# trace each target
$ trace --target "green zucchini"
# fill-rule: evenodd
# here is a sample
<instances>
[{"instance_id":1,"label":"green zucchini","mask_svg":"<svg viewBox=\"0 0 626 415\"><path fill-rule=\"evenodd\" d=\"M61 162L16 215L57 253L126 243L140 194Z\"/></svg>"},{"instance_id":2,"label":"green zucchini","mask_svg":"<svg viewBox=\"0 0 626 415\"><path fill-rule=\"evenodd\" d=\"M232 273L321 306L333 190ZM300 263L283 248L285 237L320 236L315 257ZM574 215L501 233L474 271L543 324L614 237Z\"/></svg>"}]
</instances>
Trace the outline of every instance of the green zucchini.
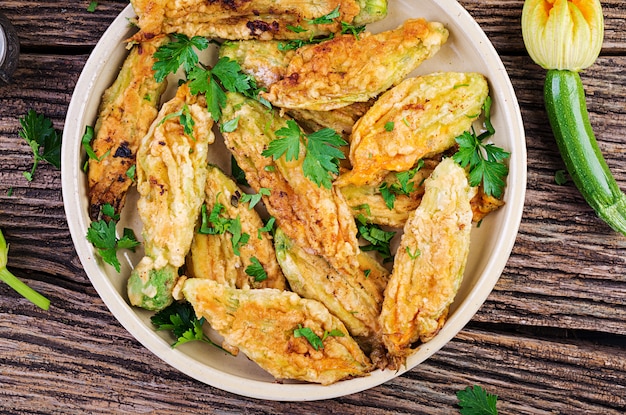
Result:
<instances>
[{"instance_id":1,"label":"green zucchini","mask_svg":"<svg viewBox=\"0 0 626 415\"><path fill-rule=\"evenodd\" d=\"M547 73L544 88L544 99L549 120L559 149L569 174L587 203L594 209L598 216L616 231L626 235L626 195L621 191L606 162L600 150L590 123L585 98L584 89L579 74L575 71L550 69Z\"/></svg>"}]
</instances>

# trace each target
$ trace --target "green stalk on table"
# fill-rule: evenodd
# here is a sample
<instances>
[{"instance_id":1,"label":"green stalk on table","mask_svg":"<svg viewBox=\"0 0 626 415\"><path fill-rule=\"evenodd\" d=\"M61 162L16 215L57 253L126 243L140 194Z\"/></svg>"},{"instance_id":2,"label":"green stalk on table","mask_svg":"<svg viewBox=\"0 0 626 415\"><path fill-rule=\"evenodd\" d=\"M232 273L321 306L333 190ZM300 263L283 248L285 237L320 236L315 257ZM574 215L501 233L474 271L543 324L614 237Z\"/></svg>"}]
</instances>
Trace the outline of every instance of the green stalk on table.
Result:
<instances>
[{"instance_id":1,"label":"green stalk on table","mask_svg":"<svg viewBox=\"0 0 626 415\"><path fill-rule=\"evenodd\" d=\"M602 7L599 0L526 0L522 11L522 32L525 44L531 58L547 71L544 87L544 101L549 120L559 149L569 174L586 201L604 221L616 231L626 235L626 195L621 191L600 150L590 122L585 99L585 94L579 71L593 65L602 48L604 25Z\"/></svg>"},{"instance_id":2,"label":"green stalk on table","mask_svg":"<svg viewBox=\"0 0 626 415\"><path fill-rule=\"evenodd\" d=\"M47 298L43 296L31 288L16 277L6 268L8 257L8 252L9 248L3 235L0 229L0 280L6 283L18 293L39 307L45 310L48 310L50 302Z\"/></svg>"}]
</instances>

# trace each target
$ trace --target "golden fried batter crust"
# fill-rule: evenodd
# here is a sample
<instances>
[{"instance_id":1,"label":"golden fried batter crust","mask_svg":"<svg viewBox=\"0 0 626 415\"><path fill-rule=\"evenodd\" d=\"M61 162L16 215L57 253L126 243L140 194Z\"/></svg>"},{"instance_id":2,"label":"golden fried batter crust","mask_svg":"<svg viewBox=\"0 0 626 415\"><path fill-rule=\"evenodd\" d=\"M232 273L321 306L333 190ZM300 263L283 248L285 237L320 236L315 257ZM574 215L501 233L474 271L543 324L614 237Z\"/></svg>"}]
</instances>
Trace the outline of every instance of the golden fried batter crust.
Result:
<instances>
[{"instance_id":1,"label":"golden fried batter crust","mask_svg":"<svg viewBox=\"0 0 626 415\"><path fill-rule=\"evenodd\" d=\"M341 21L351 23L361 10L357 2L353 0L318 0L314 1L292 0L283 0L279 2L268 0L218 0L209 2L205 0L132 0L131 2L138 17L138 25L141 30L134 38L135 40L148 39L159 34L181 33L190 37L197 35L212 38L233 39L306 39L312 36L341 31ZM339 6L340 17L330 24L308 24L307 19L314 19L328 14ZM308 31L300 32L289 29L288 26L300 26Z\"/></svg>"},{"instance_id":2,"label":"golden fried batter crust","mask_svg":"<svg viewBox=\"0 0 626 415\"><path fill-rule=\"evenodd\" d=\"M238 288L275 288L283 290L287 287L285 278L277 261L271 234L267 232L258 232L265 225L256 210L250 208L249 204L241 200L243 192L232 179L225 175L217 166L209 165L205 190L205 201L208 215L217 202L225 209L220 216L231 219L238 219L241 225L241 232L249 235L249 241L239 248L240 255L236 255L232 246L232 235L228 232L217 234L203 234L196 232L191 246L191 250L187 260L187 272L190 277L207 278ZM245 272L246 268L252 264L252 258L256 258L265 271L267 278L261 281L257 281Z\"/></svg>"},{"instance_id":3,"label":"golden fried batter crust","mask_svg":"<svg viewBox=\"0 0 626 415\"><path fill-rule=\"evenodd\" d=\"M124 63L114 83L104 92L99 110L99 114L94 129L95 136L91 144L98 160L90 158L88 164L89 207L90 216L93 220L97 219L102 205L111 204L118 214L123 208L127 191L131 187L133 180L127 173L130 168L135 165L136 154L140 141L147 132L157 114L160 98L166 86L166 82L156 83L152 69L155 61L152 55L163 42L167 41L166 36L134 45Z\"/></svg>"},{"instance_id":4,"label":"golden fried batter crust","mask_svg":"<svg viewBox=\"0 0 626 415\"><path fill-rule=\"evenodd\" d=\"M402 80L423 61L434 55L447 40L448 32L441 23L429 22L423 19L412 19L407 21L397 29L376 34L364 33L356 37L350 34L336 36L332 39L315 45L309 45L299 48L290 62L284 79L273 84L262 96L278 107L294 109L329 110L344 106L354 102L365 102L385 91Z\"/></svg>"},{"instance_id":5,"label":"golden fried batter crust","mask_svg":"<svg viewBox=\"0 0 626 415\"><path fill-rule=\"evenodd\" d=\"M393 365L401 365L406 357L413 353L412 344L418 341L427 342L437 333L445 321L449 307L452 302L461 283L469 250L472 219L470 201L476 189L469 186L465 171L449 157L440 163L426 183L426 189L422 202L406 223L401 241L395 257L393 271L386 289L380 320L384 342Z\"/></svg>"},{"instance_id":6,"label":"golden fried batter crust","mask_svg":"<svg viewBox=\"0 0 626 415\"><path fill-rule=\"evenodd\" d=\"M238 348L249 358L278 379L291 379L319 383L326 385L345 379L366 375L372 368L371 363L348 333L344 325L319 302L300 298L296 293L271 289L240 290L213 281L193 278L185 281L182 290L184 296L193 306L198 317L204 317L214 330L224 337L227 343ZM316 350L304 337L294 337L294 331L300 327L311 329L323 342L323 347ZM339 330L343 335L323 335Z\"/></svg>"},{"instance_id":7,"label":"golden fried batter crust","mask_svg":"<svg viewBox=\"0 0 626 415\"><path fill-rule=\"evenodd\" d=\"M339 177L335 184L339 186L352 185L378 184L389 171L406 171L413 167L419 159L436 155L454 146L456 137L468 130L481 113L482 107L489 91L487 82L483 75L476 73L443 72L407 79L381 96L368 112L356 123L352 134L350 152L351 171ZM388 122L392 125L391 129L387 128Z\"/></svg>"}]
</instances>

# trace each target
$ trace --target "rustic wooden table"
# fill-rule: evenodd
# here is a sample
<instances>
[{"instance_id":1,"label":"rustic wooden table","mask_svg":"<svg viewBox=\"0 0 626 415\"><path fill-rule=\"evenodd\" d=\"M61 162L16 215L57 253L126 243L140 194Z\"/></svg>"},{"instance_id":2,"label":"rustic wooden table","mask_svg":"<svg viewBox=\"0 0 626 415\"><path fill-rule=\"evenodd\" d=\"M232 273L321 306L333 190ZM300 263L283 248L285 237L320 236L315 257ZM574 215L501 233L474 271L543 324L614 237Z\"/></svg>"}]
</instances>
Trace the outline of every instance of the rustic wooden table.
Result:
<instances>
[{"instance_id":1,"label":"rustic wooden table","mask_svg":"<svg viewBox=\"0 0 626 415\"><path fill-rule=\"evenodd\" d=\"M19 119L31 108L51 118L56 128L61 130L74 86L93 45L128 1L100 0L94 13L87 12L88 1L38 1L2 0L0 10L15 24L23 49L13 85L0 86L0 226L11 246L9 268L21 279L51 299L52 307L44 313L0 283L0 412L5 413L308 413L374 414L393 413L454 413L458 410L455 392L476 383L499 396L499 412L514 414L556 413L615 414L626 411L626 238L611 231L585 203L572 183L556 185L554 172L564 168L551 133L542 104L543 71L527 57L519 28L523 0L464 0L460 1L481 25L501 55L517 93L526 130L528 150L528 186L522 223L511 257L495 289L470 323L442 351L406 374L371 390L329 401L294 403L270 402L244 398L205 385L186 376L156 358L123 329L98 296L82 268L71 241L63 206L60 171L44 162L30 183L21 174L32 166L31 149L18 135ZM623 133L626 129L626 0L607 0L603 2L606 27L604 49L596 64L583 73L591 116L602 149L617 180L626 189L626 147Z\"/></svg>"}]
</instances>

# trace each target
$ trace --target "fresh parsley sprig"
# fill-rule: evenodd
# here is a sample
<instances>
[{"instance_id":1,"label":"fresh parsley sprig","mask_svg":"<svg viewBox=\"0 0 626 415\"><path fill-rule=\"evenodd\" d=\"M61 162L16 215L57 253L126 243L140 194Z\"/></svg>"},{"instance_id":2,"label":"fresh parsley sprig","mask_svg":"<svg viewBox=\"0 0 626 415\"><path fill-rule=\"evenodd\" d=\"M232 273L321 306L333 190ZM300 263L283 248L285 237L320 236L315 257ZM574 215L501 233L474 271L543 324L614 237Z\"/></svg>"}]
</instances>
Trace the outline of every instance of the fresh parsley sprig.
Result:
<instances>
[{"instance_id":1,"label":"fresh parsley sprig","mask_svg":"<svg viewBox=\"0 0 626 415\"><path fill-rule=\"evenodd\" d=\"M208 109L214 121L218 121L221 115L221 111L226 103L226 91L237 92L260 101L267 106L271 106L268 101L258 96L260 91L253 76L243 72L239 63L227 57L220 58L212 68L206 66L200 63L197 51L201 51L207 48L211 42L204 37L196 36L190 38L183 34L172 34L173 40L159 47L154 56L156 61L152 68L155 72L155 79L159 82L163 81L169 74L176 73L182 65L192 95L205 94Z\"/></svg>"},{"instance_id":2,"label":"fresh parsley sprig","mask_svg":"<svg viewBox=\"0 0 626 415\"><path fill-rule=\"evenodd\" d=\"M472 385L467 387L463 390L457 392L458 403L460 407L460 415L498 415L497 405L496 407L498 396L488 393L485 389L478 385Z\"/></svg>"},{"instance_id":3,"label":"fresh parsley sprig","mask_svg":"<svg viewBox=\"0 0 626 415\"><path fill-rule=\"evenodd\" d=\"M501 198L505 185L505 179L508 173L508 168L504 162L511 154L490 143L485 145L484 140L494 135L495 130L490 121L491 98L488 96L483 106L485 130L478 136L474 130L465 132L455 139L459 146L459 150L453 155L453 159L463 167L469 166L469 182L471 186L477 186L482 183L485 194L498 198Z\"/></svg>"},{"instance_id":4,"label":"fresh parsley sprig","mask_svg":"<svg viewBox=\"0 0 626 415\"><path fill-rule=\"evenodd\" d=\"M89 242L93 244L101 258L107 263L113 266L120 273L121 265L117 256L117 251L121 249L129 249L134 252L134 248L140 244L137 240L133 230L129 228L124 228L122 236L118 239L116 229L117 221L119 221L119 215L115 213L114 207L109 204L104 204L101 209L102 216L107 217L109 220L101 219L91 222L90 227L88 228L86 237Z\"/></svg>"},{"instance_id":5,"label":"fresh parsley sprig","mask_svg":"<svg viewBox=\"0 0 626 415\"><path fill-rule=\"evenodd\" d=\"M253 277L255 282L260 282L266 280L268 276L265 270L259 260L255 257L250 257L251 264L245 268L245 273L250 276Z\"/></svg>"},{"instance_id":6,"label":"fresh parsley sprig","mask_svg":"<svg viewBox=\"0 0 626 415\"><path fill-rule=\"evenodd\" d=\"M199 36L195 36L190 38L183 34L172 33L171 36L173 40L159 47L157 51L153 55L156 61L152 68L155 72L155 78L157 82L161 82L170 74L176 73L182 65L186 74L199 63L199 58L195 49L201 51L205 49L209 46L209 42L206 38Z\"/></svg>"},{"instance_id":7,"label":"fresh parsley sprig","mask_svg":"<svg viewBox=\"0 0 626 415\"><path fill-rule=\"evenodd\" d=\"M33 180L35 171L40 161L46 161L53 165L57 168L61 168L61 150L62 136L53 126L51 120L42 114L38 114L37 111L30 109L24 117L19 119L22 128L18 133L29 145L33 153L33 165L31 171L22 173L29 182Z\"/></svg>"},{"instance_id":8,"label":"fresh parsley sprig","mask_svg":"<svg viewBox=\"0 0 626 415\"><path fill-rule=\"evenodd\" d=\"M339 147L347 144L336 131L329 128L324 128L308 135L303 132L295 121L289 119L286 126L276 131L277 139L270 142L267 149L262 152L262 156L272 157L276 160L284 155L286 161L297 160L299 157L301 140L303 141L306 149L302 167L305 176L315 184L331 189L333 175L339 174L339 160L346 157Z\"/></svg>"},{"instance_id":9,"label":"fresh parsley sprig","mask_svg":"<svg viewBox=\"0 0 626 415\"><path fill-rule=\"evenodd\" d=\"M224 351L224 349L209 339L202 329L205 319L203 318L198 319L191 304L187 302L174 302L151 317L151 323L155 326L156 330L170 330L177 340L170 346L173 348L192 341L199 341L207 343Z\"/></svg>"}]
</instances>

